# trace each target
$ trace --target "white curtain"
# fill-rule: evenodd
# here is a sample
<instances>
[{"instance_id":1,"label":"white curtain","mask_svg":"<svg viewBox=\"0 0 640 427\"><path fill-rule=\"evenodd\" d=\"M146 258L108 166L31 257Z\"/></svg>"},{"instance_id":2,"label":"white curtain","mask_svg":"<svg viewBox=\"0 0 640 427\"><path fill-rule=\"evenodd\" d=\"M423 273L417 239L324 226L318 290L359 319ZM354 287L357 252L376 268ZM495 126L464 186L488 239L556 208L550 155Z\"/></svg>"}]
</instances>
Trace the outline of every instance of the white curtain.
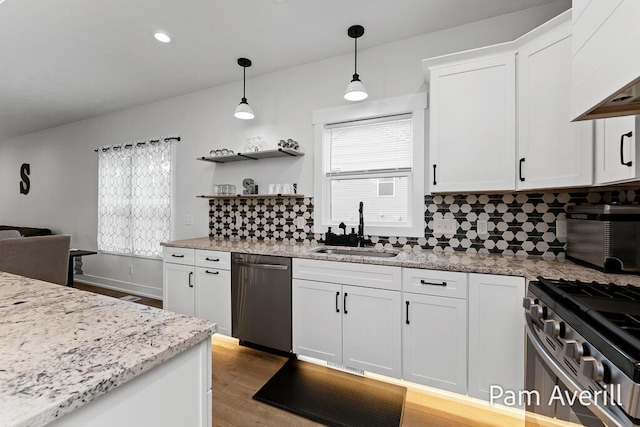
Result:
<instances>
[{"instance_id":1,"label":"white curtain","mask_svg":"<svg viewBox=\"0 0 640 427\"><path fill-rule=\"evenodd\" d=\"M171 141L162 138L143 143L139 142L120 146L103 147L98 150L99 161L98 198L98 249L107 252L142 256L157 257L161 256L161 242L171 240L171 185L172 181L171 158Z\"/></svg>"}]
</instances>

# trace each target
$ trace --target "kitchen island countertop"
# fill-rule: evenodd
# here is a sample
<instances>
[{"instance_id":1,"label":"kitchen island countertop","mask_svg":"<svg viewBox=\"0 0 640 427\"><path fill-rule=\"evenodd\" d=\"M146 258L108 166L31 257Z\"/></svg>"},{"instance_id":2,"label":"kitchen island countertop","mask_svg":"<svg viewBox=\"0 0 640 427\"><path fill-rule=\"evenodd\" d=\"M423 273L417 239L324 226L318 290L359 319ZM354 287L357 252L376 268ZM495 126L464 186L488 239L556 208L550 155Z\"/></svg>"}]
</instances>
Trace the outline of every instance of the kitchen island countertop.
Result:
<instances>
[{"instance_id":1,"label":"kitchen island countertop","mask_svg":"<svg viewBox=\"0 0 640 427\"><path fill-rule=\"evenodd\" d=\"M319 253L314 250L323 245L306 245L294 243L236 240L205 237L166 242L163 246L244 253L248 253L311 259L406 267L413 268L526 277L527 280L534 280L539 276L551 279L561 279L640 286L640 275L604 273L593 268L583 266L565 259L547 259L537 256L529 256L525 257L496 254L468 254L464 252L443 253L439 254L429 250L423 250L419 252L405 252L398 249L398 256L391 258L382 258L363 256L328 254ZM390 251L381 249L365 248L370 251ZM343 250L359 250L361 249L344 247Z\"/></svg>"},{"instance_id":2,"label":"kitchen island countertop","mask_svg":"<svg viewBox=\"0 0 640 427\"><path fill-rule=\"evenodd\" d=\"M65 415L173 357L210 338L215 329L215 325L199 319L58 285L0 272L0 425L6 427L41 426Z\"/></svg>"}]
</instances>

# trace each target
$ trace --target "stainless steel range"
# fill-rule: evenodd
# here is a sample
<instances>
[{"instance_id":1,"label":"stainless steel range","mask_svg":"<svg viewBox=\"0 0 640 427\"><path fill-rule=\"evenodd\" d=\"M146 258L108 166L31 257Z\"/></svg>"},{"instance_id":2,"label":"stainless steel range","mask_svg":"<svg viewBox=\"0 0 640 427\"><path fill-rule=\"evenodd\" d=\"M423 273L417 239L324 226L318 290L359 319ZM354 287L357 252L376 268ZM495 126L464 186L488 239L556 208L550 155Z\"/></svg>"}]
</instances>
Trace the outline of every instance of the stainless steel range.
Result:
<instances>
[{"instance_id":1,"label":"stainless steel range","mask_svg":"<svg viewBox=\"0 0 640 427\"><path fill-rule=\"evenodd\" d=\"M640 288L636 287L539 278L529 283L528 293L523 302L525 310L527 338L527 356L526 391L536 391L540 398L525 402L527 410L590 426L610 425L615 426L640 425Z\"/></svg>"}]
</instances>

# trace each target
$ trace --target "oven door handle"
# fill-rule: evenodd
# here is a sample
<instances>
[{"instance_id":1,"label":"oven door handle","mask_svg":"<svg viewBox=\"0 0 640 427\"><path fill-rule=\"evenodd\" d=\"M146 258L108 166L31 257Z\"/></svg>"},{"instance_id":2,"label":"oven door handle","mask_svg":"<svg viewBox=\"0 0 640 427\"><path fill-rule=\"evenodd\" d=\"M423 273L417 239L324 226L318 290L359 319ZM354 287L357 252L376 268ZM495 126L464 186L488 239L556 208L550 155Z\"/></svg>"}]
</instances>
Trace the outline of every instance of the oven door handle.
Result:
<instances>
[{"instance_id":1,"label":"oven door handle","mask_svg":"<svg viewBox=\"0 0 640 427\"><path fill-rule=\"evenodd\" d=\"M534 348L537 354L548 368L552 370L562 383L572 392L579 392L585 389L569 376L553 357L550 355L533 330L532 319L526 315L526 331L528 339ZM608 425L625 425L622 421L627 419L623 412L618 408L604 408L600 405L594 404L589 405L589 410L602 421Z\"/></svg>"}]
</instances>

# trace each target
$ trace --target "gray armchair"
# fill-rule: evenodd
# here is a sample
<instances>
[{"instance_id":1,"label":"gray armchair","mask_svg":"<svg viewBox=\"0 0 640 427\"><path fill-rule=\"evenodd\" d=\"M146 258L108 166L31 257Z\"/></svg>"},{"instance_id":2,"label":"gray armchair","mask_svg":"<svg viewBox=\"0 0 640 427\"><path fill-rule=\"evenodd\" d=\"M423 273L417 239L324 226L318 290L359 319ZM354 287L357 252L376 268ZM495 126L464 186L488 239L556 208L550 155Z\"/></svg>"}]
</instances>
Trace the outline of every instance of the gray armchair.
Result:
<instances>
[{"instance_id":1,"label":"gray armchair","mask_svg":"<svg viewBox=\"0 0 640 427\"><path fill-rule=\"evenodd\" d=\"M0 270L10 273L59 284L66 285L69 260L70 241L71 237L67 235L54 235L49 236L10 238L0 240Z\"/></svg>"}]
</instances>

